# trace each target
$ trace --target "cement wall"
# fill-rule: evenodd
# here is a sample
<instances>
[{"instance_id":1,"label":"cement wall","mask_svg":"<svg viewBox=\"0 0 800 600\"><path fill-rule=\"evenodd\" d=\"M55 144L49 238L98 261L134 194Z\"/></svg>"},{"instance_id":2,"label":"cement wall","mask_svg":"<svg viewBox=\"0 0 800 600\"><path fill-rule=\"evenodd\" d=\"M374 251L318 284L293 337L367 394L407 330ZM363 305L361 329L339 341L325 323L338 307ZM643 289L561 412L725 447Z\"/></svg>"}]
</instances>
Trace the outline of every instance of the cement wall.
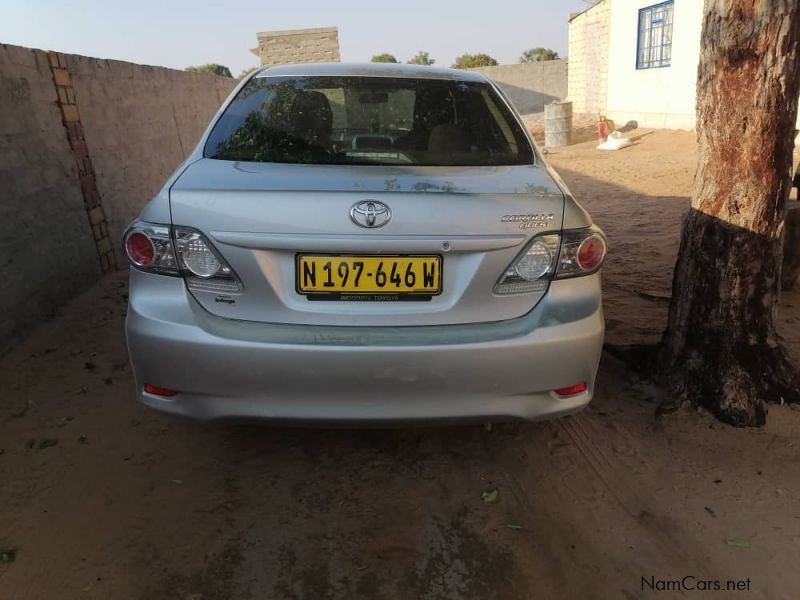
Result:
<instances>
[{"instance_id":1,"label":"cement wall","mask_svg":"<svg viewBox=\"0 0 800 600\"><path fill-rule=\"evenodd\" d=\"M674 14L671 65L663 68L636 69L639 9L654 4L651 0L613 0L610 12L610 38L608 60L608 88L607 113L618 125L634 121L641 127L680 129L693 129L696 121L695 107L697 75L702 25L703 3L698 1L677 0L674 4Z\"/></svg>"},{"instance_id":2,"label":"cement wall","mask_svg":"<svg viewBox=\"0 0 800 600\"><path fill-rule=\"evenodd\" d=\"M41 51L0 44L0 281L0 354L22 338L43 319L49 317L62 304L92 284L102 273L83 200L75 163L65 134L47 54Z\"/></svg>"},{"instance_id":3,"label":"cement wall","mask_svg":"<svg viewBox=\"0 0 800 600\"><path fill-rule=\"evenodd\" d=\"M497 82L505 92L519 112L523 114L543 111L545 104L564 99L567 95L568 88L567 69L567 62L563 60L484 67L470 69L483 74Z\"/></svg>"},{"instance_id":4,"label":"cement wall","mask_svg":"<svg viewBox=\"0 0 800 600\"><path fill-rule=\"evenodd\" d=\"M283 64L323 62L338 62L340 58L338 31L336 27L319 28L262 32L257 34L258 47L250 51L260 58L261 66Z\"/></svg>"},{"instance_id":5,"label":"cement wall","mask_svg":"<svg viewBox=\"0 0 800 600\"><path fill-rule=\"evenodd\" d=\"M601 0L597 5L579 14L572 16L569 22L569 43L568 98L573 104L573 113L605 113L607 105L609 54L610 13L613 0Z\"/></svg>"},{"instance_id":6,"label":"cement wall","mask_svg":"<svg viewBox=\"0 0 800 600\"><path fill-rule=\"evenodd\" d=\"M162 186L167 178L195 146L211 118L238 81L233 79L143 65L71 55L66 55L67 68L70 73L109 229L120 264L125 264L120 241L125 228Z\"/></svg>"},{"instance_id":7,"label":"cement wall","mask_svg":"<svg viewBox=\"0 0 800 600\"><path fill-rule=\"evenodd\" d=\"M195 145L209 121L237 80L148 66L52 53L0 44L0 280L0 355L59 307L100 278L104 269L114 269L112 248L121 260L121 236L124 229Z\"/></svg>"}]
</instances>

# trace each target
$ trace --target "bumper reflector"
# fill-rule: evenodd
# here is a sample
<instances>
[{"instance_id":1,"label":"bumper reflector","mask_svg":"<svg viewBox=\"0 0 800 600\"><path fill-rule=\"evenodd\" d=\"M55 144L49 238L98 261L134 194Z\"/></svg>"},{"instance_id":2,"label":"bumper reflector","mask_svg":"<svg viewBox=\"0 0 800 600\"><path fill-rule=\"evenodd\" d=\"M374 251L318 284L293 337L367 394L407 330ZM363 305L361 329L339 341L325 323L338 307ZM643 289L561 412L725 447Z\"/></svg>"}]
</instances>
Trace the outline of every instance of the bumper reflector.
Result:
<instances>
[{"instance_id":1,"label":"bumper reflector","mask_svg":"<svg viewBox=\"0 0 800 600\"><path fill-rule=\"evenodd\" d=\"M554 390L555 393L560 396L569 396L574 395L585 392L587 389L587 384L584 382L569 387L561 388Z\"/></svg>"},{"instance_id":2,"label":"bumper reflector","mask_svg":"<svg viewBox=\"0 0 800 600\"><path fill-rule=\"evenodd\" d=\"M155 386L151 384L145 384L144 389L145 392L151 394L166 397L171 397L176 395L180 392L171 389Z\"/></svg>"}]
</instances>

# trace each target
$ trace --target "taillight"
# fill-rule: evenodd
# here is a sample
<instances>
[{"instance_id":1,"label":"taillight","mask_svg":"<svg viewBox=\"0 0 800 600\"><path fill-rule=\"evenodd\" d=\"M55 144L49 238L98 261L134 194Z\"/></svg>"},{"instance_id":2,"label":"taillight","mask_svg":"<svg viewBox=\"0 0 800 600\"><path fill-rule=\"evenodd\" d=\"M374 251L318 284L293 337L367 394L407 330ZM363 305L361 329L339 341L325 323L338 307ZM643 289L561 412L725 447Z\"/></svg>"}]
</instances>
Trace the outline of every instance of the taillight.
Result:
<instances>
[{"instance_id":1,"label":"taillight","mask_svg":"<svg viewBox=\"0 0 800 600\"><path fill-rule=\"evenodd\" d=\"M498 294L512 294L545 290L553 274L558 254L560 236L556 234L548 234L536 237L506 270L504 274L495 286L494 291Z\"/></svg>"},{"instance_id":2,"label":"taillight","mask_svg":"<svg viewBox=\"0 0 800 600\"><path fill-rule=\"evenodd\" d=\"M182 245L181 252L181 257L186 268L195 276L205 279L212 277L220 271L222 265L206 243L200 237L187 241Z\"/></svg>"},{"instance_id":3,"label":"taillight","mask_svg":"<svg viewBox=\"0 0 800 600\"><path fill-rule=\"evenodd\" d=\"M194 229L138 222L133 224L125 234L125 250L132 265L139 270L174 276L182 275L191 289L214 292L237 293L242 292L242 285L231 268L219 254L208 239Z\"/></svg>"},{"instance_id":4,"label":"taillight","mask_svg":"<svg viewBox=\"0 0 800 600\"><path fill-rule=\"evenodd\" d=\"M238 293L242 291L242 284L231 268L216 250L208 239L196 230L184 227L174 226L173 231L176 254L182 271L189 287L193 289L213 292L232 293Z\"/></svg>"},{"instance_id":5,"label":"taillight","mask_svg":"<svg viewBox=\"0 0 800 600\"><path fill-rule=\"evenodd\" d=\"M583 240L578 248L577 254L576 258L579 266L584 270L593 270L600 266L605 256L606 250L606 245L604 240L598 235L593 235Z\"/></svg>"},{"instance_id":6,"label":"taillight","mask_svg":"<svg viewBox=\"0 0 800 600\"><path fill-rule=\"evenodd\" d=\"M590 227L582 229L566 230L559 234L548 233L534 237L522 253L511 263L495 286L494 291L498 294L510 294L543 291L551 280L587 275L596 272L601 267L607 251L605 236L599 228Z\"/></svg>"},{"instance_id":7,"label":"taillight","mask_svg":"<svg viewBox=\"0 0 800 600\"><path fill-rule=\"evenodd\" d=\"M124 236L126 253L132 265L142 270L169 275L179 275L172 243L170 230L169 226L137 222L130 227Z\"/></svg>"},{"instance_id":8,"label":"taillight","mask_svg":"<svg viewBox=\"0 0 800 600\"><path fill-rule=\"evenodd\" d=\"M590 227L583 229L567 230L563 232L558 266L555 274L556 279L583 276L597 272L601 267L607 252L607 244L605 236L598 227Z\"/></svg>"},{"instance_id":9,"label":"taillight","mask_svg":"<svg viewBox=\"0 0 800 600\"><path fill-rule=\"evenodd\" d=\"M137 266L148 266L152 264L155 258L155 249L152 241L145 233L138 231L132 231L126 236L125 245L125 249L130 260Z\"/></svg>"}]
</instances>

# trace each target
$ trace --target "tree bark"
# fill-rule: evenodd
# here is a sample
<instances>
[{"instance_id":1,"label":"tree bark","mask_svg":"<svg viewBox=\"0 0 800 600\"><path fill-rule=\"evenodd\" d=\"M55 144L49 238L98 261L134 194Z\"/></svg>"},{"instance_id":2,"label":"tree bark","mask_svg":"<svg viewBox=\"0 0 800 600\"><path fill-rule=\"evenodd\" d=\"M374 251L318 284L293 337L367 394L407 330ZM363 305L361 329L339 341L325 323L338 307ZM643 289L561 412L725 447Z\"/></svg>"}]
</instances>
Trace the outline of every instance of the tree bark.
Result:
<instances>
[{"instance_id":1,"label":"tree bark","mask_svg":"<svg viewBox=\"0 0 800 600\"><path fill-rule=\"evenodd\" d=\"M800 380L777 336L774 323L779 290L783 227L791 176L792 153L800 87L800 2L796 0L706 0L697 87L697 123L699 158L691 207L683 226L667 327L660 347L659 364L673 382L673 406L687 400L710 409L719 419L737 426L760 426L766 422L766 402L800 401Z\"/></svg>"}]
</instances>

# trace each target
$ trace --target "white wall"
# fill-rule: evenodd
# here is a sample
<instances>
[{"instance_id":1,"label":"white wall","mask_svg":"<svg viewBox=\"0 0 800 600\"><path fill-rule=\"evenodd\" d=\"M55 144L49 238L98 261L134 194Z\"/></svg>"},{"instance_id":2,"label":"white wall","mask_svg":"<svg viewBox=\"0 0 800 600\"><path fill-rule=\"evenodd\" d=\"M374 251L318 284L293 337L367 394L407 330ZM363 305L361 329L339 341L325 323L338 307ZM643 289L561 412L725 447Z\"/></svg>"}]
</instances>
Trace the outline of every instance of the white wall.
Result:
<instances>
[{"instance_id":1,"label":"white wall","mask_svg":"<svg viewBox=\"0 0 800 600\"><path fill-rule=\"evenodd\" d=\"M671 65L667 67L637 70L638 9L657 4L659 0L613 0L610 13L610 33L608 63L607 113L619 127L630 121L636 121L640 127L683 129L692 129L695 125L695 103L703 9L703 0L675 0Z\"/></svg>"}]
</instances>

